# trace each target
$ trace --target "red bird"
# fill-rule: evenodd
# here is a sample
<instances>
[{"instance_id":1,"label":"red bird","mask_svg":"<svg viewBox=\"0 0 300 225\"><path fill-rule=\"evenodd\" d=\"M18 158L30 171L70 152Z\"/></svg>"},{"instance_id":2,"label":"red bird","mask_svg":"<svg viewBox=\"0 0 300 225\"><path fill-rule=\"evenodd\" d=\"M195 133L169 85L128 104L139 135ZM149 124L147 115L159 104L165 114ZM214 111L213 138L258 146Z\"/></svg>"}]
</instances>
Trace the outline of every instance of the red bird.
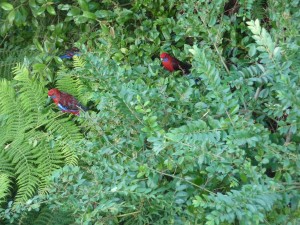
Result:
<instances>
[{"instance_id":1,"label":"red bird","mask_svg":"<svg viewBox=\"0 0 300 225\"><path fill-rule=\"evenodd\" d=\"M166 70L170 71L171 72L179 70L182 71L183 74L189 74L192 66L190 64L182 62L174 57L173 57L168 54L164 52L165 53L160 54L160 59L161 57L162 64Z\"/></svg>"},{"instance_id":2,"label":"red bird","mask_svg":"<svg viewBox=\"0 0 300 225\"><path fill-rule=\"evenodd\" d=\"M70 113L75 115L79 115L80 113L80 109L82 110L86 110L85 107L82 106L76 98L69 94L68 93L62 92L55 88L48 90L48 97L51 97L56 105L57 105L62 112L65 112Z\"/></svg>"}]
</instances>

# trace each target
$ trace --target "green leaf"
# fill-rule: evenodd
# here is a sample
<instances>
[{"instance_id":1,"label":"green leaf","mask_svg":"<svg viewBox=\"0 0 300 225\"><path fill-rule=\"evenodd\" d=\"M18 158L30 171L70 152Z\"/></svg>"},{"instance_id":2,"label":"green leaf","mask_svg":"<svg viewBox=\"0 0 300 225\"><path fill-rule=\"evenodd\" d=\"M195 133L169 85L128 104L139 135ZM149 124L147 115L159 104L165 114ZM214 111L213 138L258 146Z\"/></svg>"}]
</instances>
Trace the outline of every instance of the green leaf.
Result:
<instances>
[{"instance_id":1,"label":"green leaf","mask_svg":"<svg viewBox=\"0 0 300 225\"><path fill-rule=\"evenodd\" d=\"M59 10L68 10L72 7L68 4L59 4L58 7Z\"/></svg>"},{"instance_id":2,"label":"green leaf","mask_svg":"<svg viewBox=\"0 0 300 225\"><path fill-rule=\"evenodd\" d=\"M96 18L95 14L87 11L84 11L83 14L84 17L91 19L96 19Z\"/></svg>"},{"instance_id":3,"label":"green leaf","mask_svg":"<svg viewBox=\"0 0 300 225\"><path fill-rule=\"evenodd\" d=\"M230 113L230 115L232 115L238 112L239 108L239 104L236 104L235 106L231 108Z\"/></svg>"},{"instance_id":4,"label":"green leaf","mask_svg":"<svg viewBox=\"0 0 300 225\"><path fill-rule=\"evenodd\" d=\"M36 0L29 0L29 5L31 9L35 9L39 7L38 6L35 1Z\"/></svg>"},{"instance_id":5,"label":"green leaf","mask_svg":"<svg viewBox=\"0 0 300 225\"><path fill-rule=\"evenodd\" d=\"M13 10L14 8L12 4L5 2L1 2L3 3L0 3L1 8L7 11Z\"/></svg>"},{"instance_id":6,"label":"green leaf","mask_svg":"<svg viewBox=\"0 0 300 225\"><path fill-rule=\"evenodd\" d=\"M16 11L14 10L13 10L8 14L7 18L10 24L11 23L12 24L14 20L16 15Z\"/></svg>"},{"instance_id":7,"label":"green leaf","mask_svg":"<svg viewBox=\"0 0 300 225\"><path fill-rule=\"evenodd\" d=\"M46 65L44 64L38 63L33 65L33 69L36 71L43 71L46 67Z\"/></svg>"},{"instance_id":8,"label":"green leaf","mask_svg":"<svg viewBox=\"0 0 300 225\"><path fill-rule=\"evenodd\" d=\"M106 18L113 15L113 12L108 10L97 10L95 13L96 17L99 18Z\"/></svg>"},{"instance_id":9,"label":"green leaf","mask_svg":"<svg viewBox=\"0 0 300 225\"><path fill-rule=\"evenodd\" d=\"M208 26L211 27L212 27L216 24L217 18L216 16L212 16L210 19Z\"/></svg>"},{"instance_id":10,"label":"green leaf","mask_svg":"<svg viewBox=\"0 0 300 225\"><path fill-rule=\"evenodd\" d=\"M255 44L251 44L247 47L249 47L249 56L252 57L256 54L256 48Z\"/></svg>"},{"instance_id":11,"label":"green leaf","mask_svg":"<svg viewBox=\"0 0 300 225\"><path fill-rule=\"evenodd\" d=\"M56 13L54 7L50 5L48 5L47 8L47 12L52 15L56 15Z\"/></svg>"},{"instance_id":12,"label":"green leaf","mask_svg":"<svg viewBox=\"0 0 300 225\"><path fill-rule=\"evenodd\" d=\"M36 12L36 15L40 15L44 13L46 9L46 6L42 6L38 8Z\"/></svg>"},{"instance_id":13,"label":"green leaf","mask_svg":"<svg viewBox=\"0 0 300 225\"><path fill-rule=\"evenodd\" d=\"M33 42L37 48L38 49L42 52L43 52L43 47L42 46L36 38L35 39L34 37Z\"/></svg>"},{"instance_id":14,"label":"green leaf","mask_svg":"<svg viewBox=\"0 0 300 225\"><path fill-rule=\"evenodd\" d=\"M76 7L72 7L71 10L66 14L69 16L73 16L80 15L81 11L80 8Z\"/></svg>"},{"instance_id":15,"label":"green leaf","mask_svg":"<svg viewBox=\"0 0 300 225\"><path fill-rule=\"evenodd\" d=\"M89 11L89 8L88 3L84 0L78 0L78 2L80 6L83 11Z\"/></svg>"}]
</instances>

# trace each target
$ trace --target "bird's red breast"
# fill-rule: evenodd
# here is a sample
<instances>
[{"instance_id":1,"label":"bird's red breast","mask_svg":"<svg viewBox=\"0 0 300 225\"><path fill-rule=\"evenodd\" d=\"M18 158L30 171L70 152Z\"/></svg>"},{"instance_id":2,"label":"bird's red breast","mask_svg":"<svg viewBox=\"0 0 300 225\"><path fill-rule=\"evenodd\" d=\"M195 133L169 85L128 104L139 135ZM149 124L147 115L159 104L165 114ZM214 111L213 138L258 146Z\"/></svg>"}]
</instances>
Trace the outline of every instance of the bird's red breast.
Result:
<instances>
[{"instance_id":1,"label":"bird's red breast","mask_svg":"<svg viewBox=\"0 0 300 225\"><path fill-rule=\"evenodd\" d=\"M161 57L162 64L164 67L166 69L171 72L173 72L174 71L173 62L174 61L172 57L168 54L164 52L161 54L160 55L160 59Z\"/></svg>"}]
</instances>

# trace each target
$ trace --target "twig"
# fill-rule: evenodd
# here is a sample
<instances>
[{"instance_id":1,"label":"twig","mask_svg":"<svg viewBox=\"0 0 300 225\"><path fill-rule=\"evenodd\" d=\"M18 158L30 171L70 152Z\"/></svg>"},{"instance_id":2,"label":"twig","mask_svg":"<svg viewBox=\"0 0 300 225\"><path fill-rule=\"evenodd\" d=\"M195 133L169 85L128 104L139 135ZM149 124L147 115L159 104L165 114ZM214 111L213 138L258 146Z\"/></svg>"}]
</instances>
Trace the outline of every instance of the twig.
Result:
<instances>
[{"instance_id":1,"label":"twig","mask_svg":"<svg viewBox=\"0 0 300 225\"><path fill-rule=\"evenodd\" d=\"M235 126L227 110L226 109L226 113L233 127L235 128Z\"/></svg>"},{"instance_id":2,"label":"twig","mask_svg":"<svg viewBox=\"0 0 300 225\"><path fill-rule=\"evenodd\" d=\"M230 74L230 72L223 58L223 57L219 51L215 43L213 43L214 47L217 52L222 63L227 73Z\"/></svg>"},{"instance_id":3,"label":"twig","mask_svg":"<svg viewBox=\"0 0 300 225\"><path fill-rule=\"evenodd\" d=\"M137 211L133 212L124 214L122 214L115 217L123 217L136 214L140 213L142 211Z\"/></svg>"},{"instance_id":4,"label":"twig","mask_svg":"<svg viewBox=\"0 0 300 225\"><path fill-rule=\"evenodd\" d=\"M256 101L261 91L262 87L262 84L259 88L258 87L254 96L254 98Z\"/></svg>"},{"instance_id":5,"label":"twig","mask_svg":"<svg viewBox=\"0 0 300 225\"><path fill-rule=\"evenodd\" d=\"M286 136L286 139L284 145L286 146L290 143L292 135L291 128L291 126L288 130L288 132Z\"/></svg>"}]
</instances>

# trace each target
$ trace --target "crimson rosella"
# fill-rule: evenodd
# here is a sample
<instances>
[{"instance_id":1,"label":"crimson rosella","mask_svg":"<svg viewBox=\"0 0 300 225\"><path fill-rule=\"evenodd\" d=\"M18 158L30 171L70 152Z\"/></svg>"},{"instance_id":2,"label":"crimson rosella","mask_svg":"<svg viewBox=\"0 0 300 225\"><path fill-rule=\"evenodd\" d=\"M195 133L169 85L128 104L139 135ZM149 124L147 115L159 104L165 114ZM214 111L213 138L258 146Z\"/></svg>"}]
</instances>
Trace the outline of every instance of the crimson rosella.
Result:
<instances>
[{"instance_id":1,"label":"crimson rosella","mask_svg":"<svg viewBox=\"0 0 300 225\"><path fill-rule=\"evenodd\" d=\"M191 65L187 63L182 62L174 57L173 57L168 54L164 52L165 53L160 54L160 59L161 57L162 64L166 70L170 71L171 72L179 70L182 71L183 74L188 74L190 73Z\"/></svg>"},{"instance_id":2,"label":"crimson rosella","mask_svg":"<svg viewBox=\"0 0 300 225\"><path fill-rule=\"evenodd\" d=\"M59 89L53 88L48 91L48 96L52 98L54 102L59 108L62 112L65 112L70 113L75 115L79 115L80 113L80 109L82 110L86 110L84 106L81 104L79 102L76 98L69 94L58 90Z\"/></svg>"},{"instance_id":3,"label":"crimson rosella","mask_svg":"<svg viewBox=\"0 0 300 225\"><path fill-rule=\"evenodd\" d=\"M76 55L79 56L80 54L80 52L78 48L74 47L72 48L67 50L65 54L59 57L62 59L71 59L74 58L72 57Z\"/></svg>"}]
</instances>

